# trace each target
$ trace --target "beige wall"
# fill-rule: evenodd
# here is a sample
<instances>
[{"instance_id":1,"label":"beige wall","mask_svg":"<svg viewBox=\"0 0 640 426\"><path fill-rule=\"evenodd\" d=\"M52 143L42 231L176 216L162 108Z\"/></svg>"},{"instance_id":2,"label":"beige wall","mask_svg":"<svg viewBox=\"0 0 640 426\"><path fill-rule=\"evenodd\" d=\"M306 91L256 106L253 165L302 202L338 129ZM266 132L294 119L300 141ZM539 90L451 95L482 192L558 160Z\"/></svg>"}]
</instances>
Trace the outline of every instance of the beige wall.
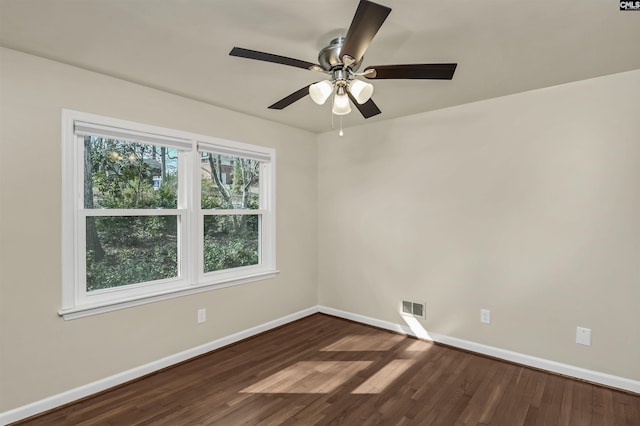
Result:
<instances>
[{"instance_id":1,"label":"beige wall","mask_svg":"<svg viewBox=\"0 0 640 426\"><path fill-rule=\"evenodd\" d=\"M0 84L0 162L0 242L1 279L0 296L0 412L20 406L176 353L315 305L317 301L316 274L316 138L313 134L215 107L2 48ZM70 321L65 321L57 316L61 300L60 256L61 234L61 108L66 108L272 147L277 149L277 265L281 272L277 278ZM207 323L196 325L196 309L207 308Z\"/></svg>"},{"instance_id":2,"label":"beige wall","mask_svg":"<svg viewBox=\"0 0 640 426\"><path fill-rule=\"evenodd\" d=\"M421 323L429 331L636 380L640 380L640 105L640 70L347 129L341 139L334 131L318 136L319 304L403 325L397 306L402 298L426 301L427 319ZM576 325L591 328L593 343L590 347L575 344ZM489 327L478 322L481 307L492 311L492 323Z\"/></svg>"}]
</instances>

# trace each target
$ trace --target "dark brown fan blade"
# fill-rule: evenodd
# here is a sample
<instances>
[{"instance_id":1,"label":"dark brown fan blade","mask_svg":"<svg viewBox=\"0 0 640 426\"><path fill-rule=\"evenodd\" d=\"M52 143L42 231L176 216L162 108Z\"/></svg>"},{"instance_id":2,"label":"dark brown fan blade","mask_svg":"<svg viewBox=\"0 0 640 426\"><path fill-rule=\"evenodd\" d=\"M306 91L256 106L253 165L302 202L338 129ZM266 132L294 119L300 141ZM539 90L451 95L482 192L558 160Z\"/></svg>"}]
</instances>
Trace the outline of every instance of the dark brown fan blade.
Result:
<instances>
[{"instance_id":1,"label":"dark brown fan blade","mask_svg":"<svg viewBox=\"0 0 640 426\"><path fill-rule=\"evenodd\" d=\"M257 51L236 47L235 47L230 51L229 55L239 57L269 62L307 69L321 68L319 65L309 62L296 59L263 52Z\"/></svg>"},{"instance_id":2,"label":"dark brown fan blade","mask_svg":"<svg viewBox=\"0 0 640 426\"><path fill-rule=\"evenodd\" d=\"M268 107L270 109L274 109L281 110L304 97L309 94L309 85L308 85L291 94Z\"/></svg>"},{"instance_id":3,"label":"dark brown fan blade","mask_svg":"<svg viewBox=\"0 0 640 426\"><path fill-rule=\"evenodd\" d=\"M374 3L367 0L361 0L358 6L346 36L340 53L342 59L346 54L357 62L361 59L376 34L391 11L391 8Z\"/></svg>"},{"instance_id":4,"label":"dark brown fan blade","mask_svg":"<svg viewBox=\"0 0 640 426\"><path fill-rule=\"evenodd\" d=\"M360 112L365 119L372 117L381 113L381 110L377 106L371 98L363 104L358 103L350 92L347 93L351 101L356 107Z\"/></svg>"},{"instance_id":5,"label":"dark brown fan blade","mask_svg":"<svg viewBox=\"0 0 640 426\"><path fill-rule=\"evenodd\" d=\"M442 63L440 64L418 64L396 65L370 66L365 69L365 72L370 69L375 69L375 74L364 74L367 79L438 79L451 80L457 67L457 63Z\"/></svg>"}]
</instances>

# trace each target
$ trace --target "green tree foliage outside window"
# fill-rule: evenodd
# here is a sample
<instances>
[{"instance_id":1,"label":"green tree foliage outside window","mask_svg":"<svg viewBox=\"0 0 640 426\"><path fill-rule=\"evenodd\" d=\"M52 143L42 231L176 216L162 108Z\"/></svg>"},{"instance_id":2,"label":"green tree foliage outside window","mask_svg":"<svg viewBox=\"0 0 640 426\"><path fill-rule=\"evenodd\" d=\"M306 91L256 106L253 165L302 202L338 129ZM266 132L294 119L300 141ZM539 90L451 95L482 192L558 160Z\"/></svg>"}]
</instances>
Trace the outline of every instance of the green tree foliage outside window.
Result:
<instances>
[{"instance_id":1,"label":"green tree foliage outside window","mask_svg":"<svg viewBox=\"0 0 640 426\"><path fill-rule=\"evenodd\" d=\"M201 186L201 209L227 210L231 209L254 210L259 208L259 162L239 157L231 157L203 151L201 159L202 163ZM204 214L204 273L244 266L259 264L259 216L254 214L239 215L235 214L212 215Z\"/></svg>"},{"instance_id":2,"label":"green tree foliage outside window","mask_svg":"<svg viewBox=\"0 0 640 426\"><path fill-rule=\"evenodd\" d=\"M86 220L86 290L90 291L178 277L178 215L121 215L91 215L90 211L97 209L125 210L146 209L176 209L178 205L178 149L135 142L88 136L84 140L84 208L89 211ZM204 214L203 254L204 273L258 264L260 260L259 235L260 215L249 212L259 208L259 161L204 152L201 155L201 209L206 210L248 210L247 214Z\"/></svg>"},{"instance_id":3,"label":"green tree foliage outside window","mask_svg":"<svg viewBox=\"0 0 640 426\"><path fill-rule=\"evenodd\" d=\"M125 141L95 137L84 137L85 170L84 209L175 209L177 205L177 149ZM176 277L178 273L177 250L177 216L172 215L152 216L88 216L86 223L87 244L86 263L86 279L87 291Z\"/></svg>"}]
</instances>

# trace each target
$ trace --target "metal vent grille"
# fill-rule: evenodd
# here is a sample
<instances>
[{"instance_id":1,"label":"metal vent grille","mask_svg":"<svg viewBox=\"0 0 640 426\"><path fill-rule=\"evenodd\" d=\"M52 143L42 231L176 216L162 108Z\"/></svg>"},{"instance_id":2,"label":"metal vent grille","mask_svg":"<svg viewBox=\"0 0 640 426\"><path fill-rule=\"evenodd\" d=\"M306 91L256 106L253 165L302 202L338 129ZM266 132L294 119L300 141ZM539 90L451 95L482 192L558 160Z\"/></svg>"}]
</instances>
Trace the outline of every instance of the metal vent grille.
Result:
<instances>
[{"instance_id":1,"label":"metal vent grille","mask_svg":"<svg viewBox=\"0 0 640 426\"><path fill-rule=\"evenodd\" d=\"M401 313L404 315L410 315L424 319L426 319L425 308L425 303L421 302L405 301L407 300L401 302Z\"/></svg>"},{"instance_id":2,"label":"metal vent grille","mask_svg":"<svg viewBox=\"0 0 640 426\"><path fill-rule=\"evenodd\" d=\"M420 303L415 303L414 301L412 308L413 308L413 312L412 310L414 316L424 317L424 305Z\"/></svg>"}]
</instances>

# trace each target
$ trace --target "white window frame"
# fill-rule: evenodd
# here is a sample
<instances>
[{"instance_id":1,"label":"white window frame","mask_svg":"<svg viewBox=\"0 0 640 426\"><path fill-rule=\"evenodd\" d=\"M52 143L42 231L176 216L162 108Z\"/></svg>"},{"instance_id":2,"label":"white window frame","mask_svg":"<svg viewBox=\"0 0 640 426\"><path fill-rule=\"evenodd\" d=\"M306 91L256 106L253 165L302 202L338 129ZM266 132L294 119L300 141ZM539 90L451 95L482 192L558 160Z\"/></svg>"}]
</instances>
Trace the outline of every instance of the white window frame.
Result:
<instances>
[{"instance_id":1,"label":"white window frame","mask_svg":"<svg viewBox=\"0 0 640 426\"><path fill-rule=\"evenodd\" d=\"M64 109L62 113L62 306L58 313L65 319L72 319L167 299L274 277L279 272L276 268L275 217L275 149L225 140L207 136ZM120 139L179 148L178 170L178 207L174 209L84 209L84 139L85 135L116 137ZM149 216L153 215L176 215L178 219L178 277L87 292L86 287L86 216ZM200 207L201 176L200 150L260 160L260 204L258 209L203 211ZM204 273L204 214L259 214L259 264Z\"/></svg>"}]
</instances>

